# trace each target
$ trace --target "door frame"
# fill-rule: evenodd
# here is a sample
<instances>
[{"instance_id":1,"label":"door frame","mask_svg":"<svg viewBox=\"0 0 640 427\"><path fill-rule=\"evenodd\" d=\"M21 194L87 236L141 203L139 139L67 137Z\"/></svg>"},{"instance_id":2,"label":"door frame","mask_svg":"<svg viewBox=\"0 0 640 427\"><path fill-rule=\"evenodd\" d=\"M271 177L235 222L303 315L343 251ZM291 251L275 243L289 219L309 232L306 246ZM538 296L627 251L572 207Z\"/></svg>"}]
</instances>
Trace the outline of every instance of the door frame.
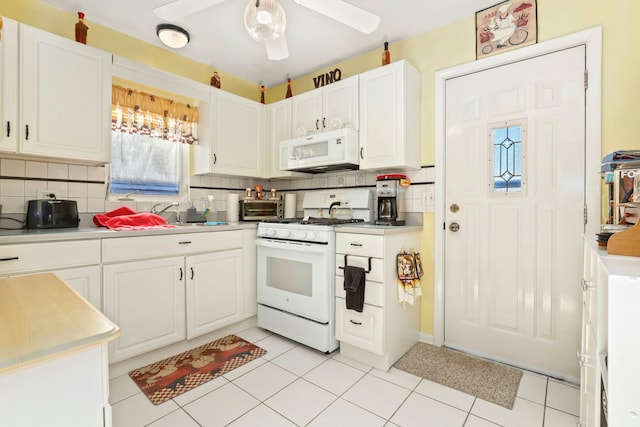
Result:
<instances>
[{"instance_id":1,"label":"door frame","mask_svg":"<svg viewBox=\"0 0 640 427\"><path fill-rule=\"evenodd\" d=\"M582 45L586 46L586 59L585 64L588 71L588 88L585 94L585 199L587 218L584 233L590 235L599 232L600 222L601 184L598 172L601 164L601 149L602 81L602 27L596 27L494 56L438 71L435 76L435 162L436 166L435 193L435 220L434 235L435 239L434 264L434 325L433 344L441 347L444 343L445 317L444 302L444 280L445 202L445 153L446 131L445 115L446 101L446 82L450 79L529 59L561 50Z\"/></svg>"}]
</instances>

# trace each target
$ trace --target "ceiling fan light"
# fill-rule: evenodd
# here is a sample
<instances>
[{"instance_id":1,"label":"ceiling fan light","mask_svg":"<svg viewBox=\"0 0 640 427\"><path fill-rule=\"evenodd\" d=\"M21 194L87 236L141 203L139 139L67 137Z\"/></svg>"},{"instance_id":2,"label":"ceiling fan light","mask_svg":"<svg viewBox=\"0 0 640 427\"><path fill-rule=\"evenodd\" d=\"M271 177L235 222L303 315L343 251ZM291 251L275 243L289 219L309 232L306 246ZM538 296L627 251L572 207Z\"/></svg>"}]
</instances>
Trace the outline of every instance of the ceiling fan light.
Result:
<instances>
[{"instance_id":1,"label":"ceiling fan light","mask_svg":"<svg viewBox=\"0 0 640 427\"><path fill-rule=\"evenodd\" d=\"M250 0L245 9L244 18L244 24L247 31L252 38L257 41L263 43L281 38L284 34L286 26L286 18L284 10L280 4L275 0Z\"/></svg>"},{"instance_id":2,"label":"ceiling fan light","mask_svg":"<svg viewBox=\"0 0 640 427\"><path fill-rule=\"evenodd\" d=\"M159 24L156 29L157 37L167 46L176 49L182 48L187 45L190 40L189 32L180 27L172 24Z\"/></svg>"},{"instance_id":3,"label":"ceiling fan light","mask_svg":"<svg viewBox=\"0 0 640 427\"><path fill-rule=\"evenodd\" d=\"M267 11L258 11L256 15L256 19L259 24L266 25L270 24L273 20L273 18L271 14Z\"/></svg>"}]
</instances>

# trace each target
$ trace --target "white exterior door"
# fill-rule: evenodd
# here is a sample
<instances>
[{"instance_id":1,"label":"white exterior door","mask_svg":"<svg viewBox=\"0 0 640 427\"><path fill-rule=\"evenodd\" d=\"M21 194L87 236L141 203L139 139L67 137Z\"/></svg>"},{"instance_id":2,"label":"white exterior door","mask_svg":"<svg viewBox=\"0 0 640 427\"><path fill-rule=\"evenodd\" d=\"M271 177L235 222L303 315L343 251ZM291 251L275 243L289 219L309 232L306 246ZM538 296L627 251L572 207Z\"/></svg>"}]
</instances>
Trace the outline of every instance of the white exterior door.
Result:
<instances>
[{"instance_id":1,"label":"white exterior door","mask_svg":"<svg viewBox=\"0 0 640 427\"><path fill-rule=\"evenodd\" d=\"M444 345L543 372L576 378L580 374L575 352L580 348L581 297L580 292L582 235L584 231L585 183L585 91L584 87L585 47L580 46L448 80L446 84L445 200L444 271L445 327Z\"/></svg>"}]
</instances>

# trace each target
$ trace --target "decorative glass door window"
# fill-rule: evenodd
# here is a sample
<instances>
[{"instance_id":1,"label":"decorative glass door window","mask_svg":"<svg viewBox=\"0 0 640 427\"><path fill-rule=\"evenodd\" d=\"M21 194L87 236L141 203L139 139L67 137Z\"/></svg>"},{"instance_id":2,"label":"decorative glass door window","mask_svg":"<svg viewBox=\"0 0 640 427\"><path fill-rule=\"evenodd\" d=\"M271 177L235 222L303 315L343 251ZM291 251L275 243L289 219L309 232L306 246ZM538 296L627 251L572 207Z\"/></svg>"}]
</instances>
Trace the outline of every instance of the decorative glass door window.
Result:
<instances>
[{"instance_id":1,"label":"decorative glass door window","mask_svg":"<svg viewBox=\"0 0 640 427\"><path fill-rule=\"evenodd\" d=\"M525 158L526 128L524 119L515 121L505 122L490 125L489 130L489 137L492 148L492 156L490 160L491 168L491 187L492 193L504 195L513 194L522 194L525 188L524 169Z\"/></svg>"}]
</instances>

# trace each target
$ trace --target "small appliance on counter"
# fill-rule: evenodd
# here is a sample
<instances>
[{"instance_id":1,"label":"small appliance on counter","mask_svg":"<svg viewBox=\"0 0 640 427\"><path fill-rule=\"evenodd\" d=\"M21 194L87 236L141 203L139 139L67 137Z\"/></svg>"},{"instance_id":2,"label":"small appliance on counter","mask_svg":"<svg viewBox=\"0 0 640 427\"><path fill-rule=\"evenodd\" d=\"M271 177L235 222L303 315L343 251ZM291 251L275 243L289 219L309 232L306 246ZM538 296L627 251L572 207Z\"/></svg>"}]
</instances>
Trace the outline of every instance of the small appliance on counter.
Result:
<instances>
[{"instance_id":1,"label":"small appliance on counter","mask_svg":"<svg viewBox=\"0 0 640 427\"><path fill-rule=\"evenodd\" d=\"M258 221L283 218L284 214L284 210L283 201L279 199L261 199L245 198L239 201L239 221Z\"/></svg>"},{"instance_id":2,"label":"small appliance on counter","mask_svg":"<svg viewBox=\"0 0 640 427\"><path fill-rule=\"evenodd\" d=\"M70 200L59 200L54 198L48 199L29 200L27 208L26 229L41 229L64 228L69 228L78 227L79 223L79 218L77 206L77 202Z\"/></svg>"},{"instance_id":3,"label":"small appliance on counter","mask_svg":"<svg viewBox=\"0 0 640 427\"><path fill-rule=\"evenodd\" d=\"M399 207L402 202L400 198L404 196L404 188L410 184L405 175L399 174L384 174L377 177L376 187L377 205L377 218L375 222L378 225L400 226L405 225L404 214L399 211Z\"/></svg>"}]
</instances>

